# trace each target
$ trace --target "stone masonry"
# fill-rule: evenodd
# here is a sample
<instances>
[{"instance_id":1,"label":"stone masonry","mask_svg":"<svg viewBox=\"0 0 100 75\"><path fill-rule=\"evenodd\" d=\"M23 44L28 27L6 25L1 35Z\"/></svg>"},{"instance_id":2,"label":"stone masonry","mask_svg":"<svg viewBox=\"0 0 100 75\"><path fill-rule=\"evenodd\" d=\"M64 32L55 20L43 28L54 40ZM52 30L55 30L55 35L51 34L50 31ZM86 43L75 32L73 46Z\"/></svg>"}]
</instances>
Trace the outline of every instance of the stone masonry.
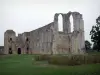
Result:
<instances>
[{"instance_id":1,"label":"stone masonry","mask_svg":"<svg viewBox=\"0 0 100 75\"><path fill-rule=\"evenodd\" d=\"M16 34L13 30L7 30L4 34L4 53L7 54L81 54L79 53L83 54L85 51L84 33L84 21L82 17L82 16L83 15L78 12L69 12L66 14L60 13L56 13L54 16L54 21L50 23L49 24L35 30L29 32L25 32L21 34L17 34L19 35L17 37ZM62 15L63 21L63 31L58 31L58 16L61 15ZM71 32L71 26L70 19L69 19L72 14L73 20L73 24L74 30L75 31Z\"/></svg>"}]
</instances>

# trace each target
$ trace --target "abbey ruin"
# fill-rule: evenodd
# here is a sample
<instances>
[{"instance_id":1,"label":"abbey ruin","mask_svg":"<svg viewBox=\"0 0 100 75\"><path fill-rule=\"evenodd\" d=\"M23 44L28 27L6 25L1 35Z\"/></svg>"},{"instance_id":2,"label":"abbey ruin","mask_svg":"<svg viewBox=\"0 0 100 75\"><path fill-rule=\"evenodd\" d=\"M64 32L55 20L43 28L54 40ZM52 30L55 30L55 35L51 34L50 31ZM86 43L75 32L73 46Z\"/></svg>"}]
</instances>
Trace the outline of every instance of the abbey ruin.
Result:
<instances>
[{"instance_id":1,"label":"abbey ruin","mask_svg":"<svg viewBox=\"0 0 100 75\"><path fill-rule=\"evenodd\" d=\"M85 49L84 36L84 21L82 17L82 16L83 15L78 12L69 12L66 14L60 13L56 13L54 16L54 21L50 23L49 24L35 30L29 32L25 32L21 34L17 34L19 35L17 37L16 34L13 30L7 30L4 34L4 53L7 54L67 54L71 53L72 54L84 53ZM58 31L58 16L61 15L62 15L63 21L63 31ZM73 19L73 23L74 29L72 33L71 31L71 26L70 19L69 19L72 14Z\"/></svg>"}]
</instances>

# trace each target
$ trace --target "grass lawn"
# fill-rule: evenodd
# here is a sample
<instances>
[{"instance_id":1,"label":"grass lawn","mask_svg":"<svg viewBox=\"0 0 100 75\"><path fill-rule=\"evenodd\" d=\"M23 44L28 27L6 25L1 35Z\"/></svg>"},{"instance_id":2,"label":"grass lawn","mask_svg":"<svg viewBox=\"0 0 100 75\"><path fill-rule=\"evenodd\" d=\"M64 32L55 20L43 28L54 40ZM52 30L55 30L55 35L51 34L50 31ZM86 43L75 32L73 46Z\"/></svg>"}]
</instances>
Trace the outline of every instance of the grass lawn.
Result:
<instances>
[{"instance_id":1,"label":"grass lawn","mask_svg":"<svg viewBox=\"0 0 100 75\"><path fill-rule=\"evenodd\" d=\"M0 75L100 75L100 64L91 64L87 65L75 66L61 66L53 65L49 65L46 61L38 62L34 60L34 55L3 55L1 56L0 57Z\"/></svg>"}]
</instances>

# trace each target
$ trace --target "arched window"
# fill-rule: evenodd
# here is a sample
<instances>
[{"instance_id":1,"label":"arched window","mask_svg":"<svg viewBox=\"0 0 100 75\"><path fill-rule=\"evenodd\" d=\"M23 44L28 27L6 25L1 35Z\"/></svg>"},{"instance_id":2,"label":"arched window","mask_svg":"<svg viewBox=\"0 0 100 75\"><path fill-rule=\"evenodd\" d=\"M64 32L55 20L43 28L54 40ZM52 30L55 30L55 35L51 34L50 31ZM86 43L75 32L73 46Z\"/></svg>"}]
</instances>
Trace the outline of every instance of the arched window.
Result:
<instances>
[{"instance_id":1,"label":"arched window","mask_svg":"<svg viewBox=\"0 0 100 75\"><path fill-rule=\"evenodd\" d=\"M71 31L72 33L74 31L74 27L73 24L74 26L73 21L73 16L71 14L70 16L69 20L70 19Z\"/></svg>"},{"instance_id":2,"label":"arched window","mask_svg":"<svg viewBox=\"0 0 100 75\"><path fill-rule=\"evenodd\" d=\"M61 14L58 16L58 31L63 31L63 18Z\"/></svg>"},{"instance_id":3,"label":"arched window","mask_svg":"<svg viewBox=\"0 0 100 75\"><path fill-rule=\"evenodd\" d=\"M26 41L29 41L28 37L27 39L26 37Z\"/></svg>"}]
</instances>

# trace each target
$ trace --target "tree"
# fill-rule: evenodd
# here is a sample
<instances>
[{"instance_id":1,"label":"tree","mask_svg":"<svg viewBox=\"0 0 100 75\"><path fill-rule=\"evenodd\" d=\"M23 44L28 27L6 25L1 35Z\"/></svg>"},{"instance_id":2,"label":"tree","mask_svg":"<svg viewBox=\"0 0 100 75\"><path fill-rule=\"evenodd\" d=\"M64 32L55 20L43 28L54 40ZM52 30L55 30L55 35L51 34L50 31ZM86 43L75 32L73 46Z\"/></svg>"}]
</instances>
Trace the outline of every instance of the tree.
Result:
<instances>
[{"instance_id":1,"label":"tree","mask_svg":"<svg viewBox=\"0 0 100 75\"><path fill-rule=\"evenodd\" d=\"M91 50L91 43L87 40L86 39L85 44L86 51Z\"/></svg>"},{"instance_id":2,"label":"tree","mask_svg":"<svg viewBox=\"0 0 100 75\"><path fill-rule=\"evenodd\" d=\"M100 51L100 15L96 20L96 25L94 26L92 26L92 28L90 32L91 38L92 43L93 41L93 48L96 50Z\"/></svg>"}]
</instances>

